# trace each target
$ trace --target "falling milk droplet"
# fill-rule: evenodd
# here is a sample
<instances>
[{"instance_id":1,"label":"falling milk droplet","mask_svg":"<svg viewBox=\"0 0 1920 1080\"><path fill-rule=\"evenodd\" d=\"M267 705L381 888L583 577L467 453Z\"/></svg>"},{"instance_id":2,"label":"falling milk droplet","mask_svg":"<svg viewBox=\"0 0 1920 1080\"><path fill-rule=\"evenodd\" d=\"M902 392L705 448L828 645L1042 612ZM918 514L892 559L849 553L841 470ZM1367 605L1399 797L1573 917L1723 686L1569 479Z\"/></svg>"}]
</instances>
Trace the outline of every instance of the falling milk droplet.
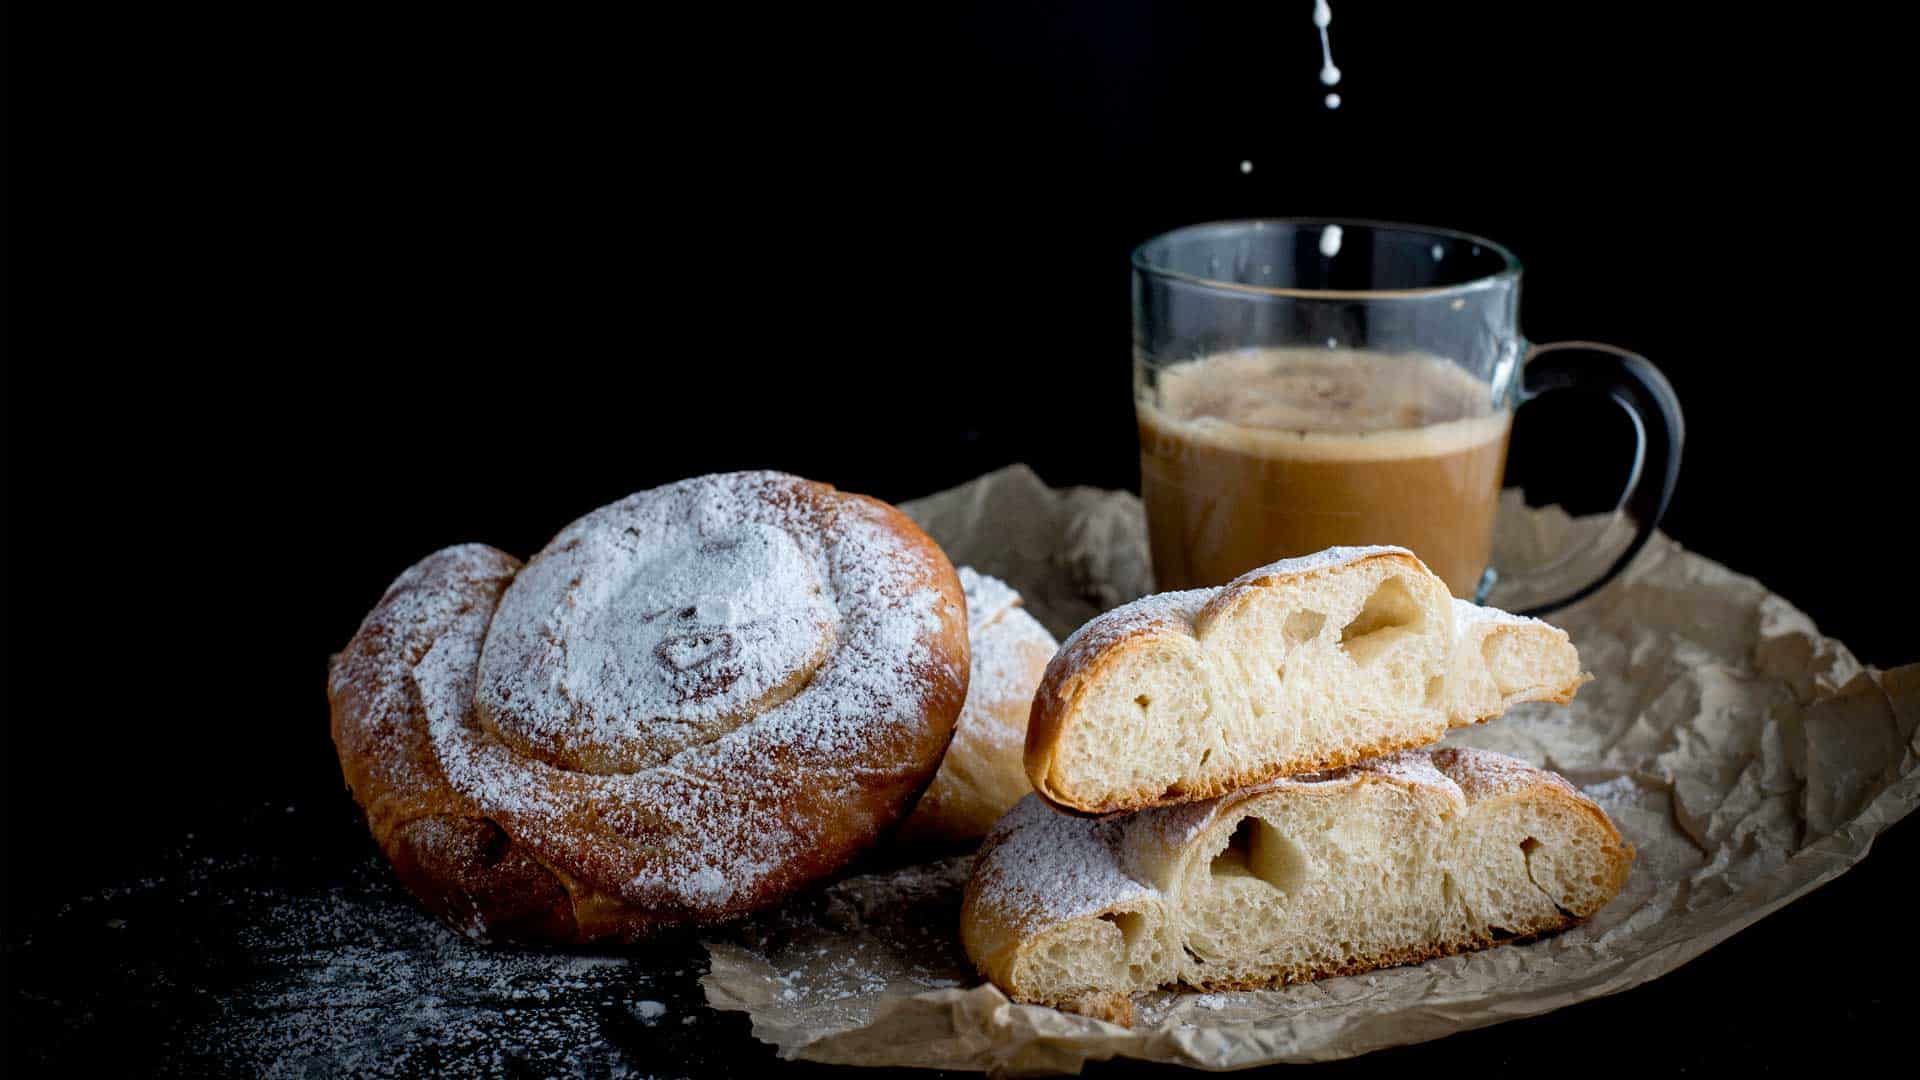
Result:
<instances>
[{"instance_id":1,"label":"falling milk droplet","mask_svg":"<svg viewBox=\"0 0 1920 1080\"><path fill-rule=\"evenodd\" d=\"M1323 56L1323 65L1320 71L1320 79L1324 85L1331 87L1339 83L1341 76L1339 68L1333 62L1328 28L1333 17L1328 0L1316 0L1313 16L1313 20L1318 32ZM1340 104L1340 95L1329 93L1323 101L1328 109L1337 109Z\"/></svg>"},{"instance_id":2,"label":"falling milk droplet","mask_svg":"<svg viewBox=\"0 0 1920 1080\"><path fill-rule=\"evenodd\" d=\"M1239 165L1239 169L1242 174L1250 174L1253 169L1253 163L1249 160L1242 160Z\"/></svg>"},{"instance_id":3,"label":"falling milk droplet","mask_svg":"<svg viewBox=\"0 0 1920 1080\"><path fill-rule=\"evenodd\" d=\"M1319 249L1322 255L1329 258L1336 256L1340 251L1343 238L1343 231L1340 225L1326 225L1320 235Z\"/></svg>"}]
</instances>

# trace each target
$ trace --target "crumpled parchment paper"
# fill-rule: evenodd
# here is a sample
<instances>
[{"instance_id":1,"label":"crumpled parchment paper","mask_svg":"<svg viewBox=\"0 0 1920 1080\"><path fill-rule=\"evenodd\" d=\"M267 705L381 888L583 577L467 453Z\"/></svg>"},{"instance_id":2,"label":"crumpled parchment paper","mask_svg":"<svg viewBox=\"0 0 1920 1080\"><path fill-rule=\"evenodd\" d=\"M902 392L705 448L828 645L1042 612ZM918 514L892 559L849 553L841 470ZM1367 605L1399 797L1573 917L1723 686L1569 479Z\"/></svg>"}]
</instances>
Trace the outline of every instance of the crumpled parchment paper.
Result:
<instances>
[{"instance_id":1,"label":"crumpled parchment paper","mask_svg":"<svg viewBox=\"0 0 1920 1080\"><path fill-rule=\"evenodd\" d=\"M1594 679L1569 707L1524 705L1491 723L1455 732L1448 741L1503 751L1563 773L1602 805L1638 851L1625 891L1591 921L1556 937L1417 965L1257 992L1154 994L1139 1000L1132 1029L1038 1006L1015 1004L973 972L958 944L957 915L968 855L850 879L710 938L709 1004L749 1012L755 1034L788 1056L825 1062L1037 1073L1077 1071L1086 1060L1121 1056L1215 1068L1336 1059L1521 1017L1633 987L1671 970L1860 861L1875 835L1920 802L1920 662L1884 672L1862 667L1841 643L1822 637L1807 617L1761 585L1657 535L1619 580L1551 620L1569 631ZM1062 638L1093 614L1151 590L1151 577L1140 501L1126 492L1051 489L1020 465L903 506L961 564L970 564L1015 584L1039 619ZM1605 520L1571 519L1555 508L1531 511L1514 498L1503 508L1497 560L1541 563Z\"/></svg>"}]
</instances>

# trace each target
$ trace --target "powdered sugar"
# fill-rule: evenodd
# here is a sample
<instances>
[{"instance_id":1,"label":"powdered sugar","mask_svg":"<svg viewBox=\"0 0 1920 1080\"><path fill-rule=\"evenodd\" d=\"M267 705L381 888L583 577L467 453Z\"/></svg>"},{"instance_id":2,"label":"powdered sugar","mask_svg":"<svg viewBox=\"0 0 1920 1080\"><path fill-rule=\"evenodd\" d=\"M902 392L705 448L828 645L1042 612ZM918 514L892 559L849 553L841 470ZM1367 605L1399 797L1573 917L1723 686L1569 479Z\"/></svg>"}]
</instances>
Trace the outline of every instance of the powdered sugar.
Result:
<instances>
[{"instance_id":1,"label":"powdered sugar","mask_svg":"<svg viewBox=\"0 0 1920 1080\"><path fill-rule=\"evenodd\" d=\"M1194 618L1218 589L1198 589L1152 594L1115 608L1085 623L1071 634L1061 647L1049 669L1049 675L1075 671L1109 648L1134 635L1161 629L1191 634Z\"/></svg>"},{"instance_id":2,"label":"powdered sugar","mask_svg":"<svg viewBox=\"0 0 1920 1080\"><path fill-rule=\"evenodd\" d=\"M1453 779L1436 766L1432 752L1425 750L1408 750L1383 755L1362 761L1355 766L1355 770L1384 776L1405 785L1430 787L1446 792L1457 806L1464 808L1466 800L1464 792Z\"/></svg>"},{"instance_id":3,"label":"powdered sugar","mask_svg":"<svg viewBox=\"0 0 1920 1080\"><path fill-rule=\"evenodd\" d=\"M956 657L934 653L931 641L961 613L929 580L928 556L898 535L885 507L773 473L701 478L638 495L587 517L557 537L548 553L654 535L653 525L612 529L617 522L679 521L687 537L719 537L752 551L729 564L736 571L759 566L778 579L763 594L753 585L734 587L708 571L681 567L664 590L631 581L597 595L639 607L672 594L719 624L742 628L769 612L811 611L807 581L833 602L834 647L793 695L719 737L689 741L649 768L610 774L576 771L521 752L486 727L473 702L485 692L486 661L508 607L492 612L492 588L466 578L443 579L433 642L410 668L434 759L451 788L546 861L585 886L670 918L709 921L776 898L863 847L858 812L877 834L884 812L867 791L879 783L905 789L936 762L901 758L900 746L924 745L930 702L964 683ZM494 682L502 707L518 708L528 681L504 676ZM570 735L565 715L541 714L527 730ZM644 744L655 755L687 729L669 724L672 733ZM403 625L410 609L385 612L387 622ZM837 828L824 836L819 822L831 814ZM596 728L593 737L621 732L617 725ZM534 640L516 627L513 642ZM446 568L444 554L424 563Z\"/></svg>"},{"instance_id":4,"label":"powdered sugar","mask_svg":"<svg viewBox=\"0 0 1920 1080\"><path fill-rule=\"evenodd\" d=\"M1005 921L1023 936L1063 920L1096 915L1115 905L1158 895L1158 890L1126 873L1118 847L1125 820L1084 819L1057 812L1032 794L1014 806L989 835L976 865L970 890L976 909L975 919L992 918Z\"/></svg>"},{"instance_id":5,"label":"powdered sugar","mask_svg":"<svg viewBox=\"0 0 1920 1080\"><path fill-rule=\"evenodd\" d=\"M1066 639L1049 672L1061 676L1080 669L1107 649L1136 634L1164 630L1193 635L1196 618L1207 603L1227 590L1270 577L1289 577L1317 572L1380 555L1412 555L1407 549L1391 546L1332 547L1306 556L1281 560L1245 573L1226 586L1152 594L1113 609L1085 623Z\"/></svg>"},{"instance_id":6,"label":"powdered sugar","mask_svg":"<svg viewBox=\"0 0 1920 1080\"><path fill-rule=\"evenodd\" d=\"M486 615L499 591L519 567L518 560L485 545L469 544L441 550L404 571L392 584L330 669L329 692L337 706L336 734L343 759L365 772L362 797L371 818L392 815L409 817L446 792L443 777L431 767L432 751L414 713L414 669L451 628L470 635L484 632Z\"/></svg>"},{"instance_id":7,"label":"powdered sugar","mask_svg":"<svg viewBox=\"0 0 1920 1080\"><path fill-rule=\"evenodd\" d=\"M1490 751L1465 747L1444 747L1430 752L1433 764L1461 787L1471 799L1502 796L1528 788L1544 785L1556 787L1582 801L1589 801L1577 788L1556 773L1536 767L1518 759Z\"/></svg>"},{"instance_id":8,"label":"powdered sugar","mask_svg":"<svg viewBox=\"0 0 1920 1080\"><path fill-rule=\"evenodd\" d=\"M969 566L960 566L957 570L968 611L970 631L990 625L1007 611L1019 606L1022 601L1017 591L1000 579L977 571Z\"/></svg>"},{"instance_id":9,"label":"powdered sugar","mask_svg":"<svg viewBox=\"0 0 1920 1080\"><path fill-rule=\"evenodd\" d=\"M1369 558L1385 555L1399 555L1413 557L1412 552L1403 547L1382 545L1362 546L1335 546L1307 555L1279 560L1247 572L1228 584L1226 588L1267 577L1293 577L1317 572Z\"/></svg>"},{"instance_id":10,"label":"powdered sugar","mask_svg":"<svg viewBox=\"0 0 1920 1080\"><path fill-rule=\"evenodd\" d=\"M522 571L503 596L481 658L478 702L495 731L522 751L562 765L599 771L632 771L660 764L685 747L716 739L790 692L818 665L834 641L839 616L826 592L818 538L788 530L793 523L716 519L711 531L694 530L690 501L735 501L745 519L750 498L728 486L706 483L598 511L574 525Z\"/></svg>"},{"instance_id":11,"label":"powdered sugar","mask_svg":"<svg viewBox=\"0 0 1920 1080\"><path fill-rule=\"evenodd\" d=\"M1024 742L1027 714L1035 688L1035 652L1051 656L1057 647L1052 635L1021 607L1019 594L998 579L961 566L959 572L968 608L972 664L967 701L954 739L967 738L989 747L1001 748Z\"/></svg>"},{"instance_id":12,"label":"powdered sugar","mask_svg":"<svg viewBox=\"0 0 1920 1080\"><path fill-rule=\"evenodd\" d=\"M889 996L975 985L978 981L958 941L959 907L971 855L846 880L802 895L777 908L728 927L705 942L714 970L704 981L710 987L728 980L751 996L774 1004L807 1032L846 1030L871 1023L875 1003Z\"/></svg>"},{"instance_id":13,"label":"powdered sugar","mask_svg":"<svg viewBox=\"0 0 1920 1080\"><path fill-rule=\"evenodd\" d=\"M1480 605L1454 597L1452 601L1457 637L1464 637L1472 625L1482 623L1522 626L1552 626L1539 619L1511 613L1497 608Z\"/></svg>"},{"instance_id":14,"label":"powdered sugar","mask_svg":"<svg viewBox=\"0 0 1920 1080\"><path fill-rule=\"evenodd\" d=\"M482 947L433 921L401 889L369 844L354 841L352 809L333 797L288 816L282 804L231 807L196 840L152 853L147 876L85 897L10 929L6 950L17 1020L8 1049L19 1054L13 1075L131 1075L201 1077L631 1076L750 1068L737 1048L717 1062L702 1035L716 1026L693 982L704 967L692 943L664 943L638 954ZM651 999L704 1024L638 1033L627 1006Z\"/></svg>"}]
</instances>

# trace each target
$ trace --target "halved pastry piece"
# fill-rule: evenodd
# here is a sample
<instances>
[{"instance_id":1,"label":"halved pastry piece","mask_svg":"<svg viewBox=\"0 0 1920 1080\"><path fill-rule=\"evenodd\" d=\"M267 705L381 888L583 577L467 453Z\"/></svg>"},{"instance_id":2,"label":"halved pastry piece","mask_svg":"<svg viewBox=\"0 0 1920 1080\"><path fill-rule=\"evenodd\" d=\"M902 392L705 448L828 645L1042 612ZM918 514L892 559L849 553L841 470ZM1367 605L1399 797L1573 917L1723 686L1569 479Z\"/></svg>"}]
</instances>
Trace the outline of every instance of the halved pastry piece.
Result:
<instances>
[{"instance_id":1,"label":"halved pastry piece","mask_svg":"<svg viewBox=\"0 0 1920 1080\"><path fill-rule=\"evenodd\" d=\"M1453 600L1442 581L1405 548L1338 548L1254 570L1222 588L1153 595L1115 609L1082 626L1053 658L1034 698L1025 747L1025 767L1036 792L1062 808L1098 814L1196 801L1279 776L1346 766L1383 753L1433 744L1450 728L1491 718L1520 700L1568 701L1585 678L1567 634L1544 623Z\"/></svg>"},{"instance_id":2,"label":"halved pastry piece","mask_svg":"<svg viewBox=\"0 0 1920 1080\"><path fill-rule=\"evenodd\" d=\"M1491 752L1453 748L1399 753L1334 772L1278 780L1216 800L1106 819L1060 815L1035 798L1025 799L994 828L975 865L962 909L962 940L977 968L1016 1001L1047 1004L1126 1023L1132 994L1174 984L1209 990L1250 989L1415 962L1563 928L1598 912L1625 884L1633 853L1603 811L1559 776Z\"/></svg>"}]
</instances>

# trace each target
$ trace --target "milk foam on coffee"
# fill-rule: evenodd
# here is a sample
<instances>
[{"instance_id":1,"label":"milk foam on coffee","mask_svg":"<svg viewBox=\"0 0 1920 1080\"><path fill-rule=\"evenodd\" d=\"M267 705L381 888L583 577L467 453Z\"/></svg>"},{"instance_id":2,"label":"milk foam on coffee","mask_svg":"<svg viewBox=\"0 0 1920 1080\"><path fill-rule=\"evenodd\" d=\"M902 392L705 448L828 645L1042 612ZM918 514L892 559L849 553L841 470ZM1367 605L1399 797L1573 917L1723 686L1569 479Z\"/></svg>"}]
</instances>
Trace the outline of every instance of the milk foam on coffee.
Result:
<instances>
[{"instance_id":1,"label":"milk foam on coffee","mask_svg":"<svg viewBox=\"0 0 1920 1080\"><path fill-rule=\"evenodd\" d=\"M1487 561L1512 414L1477 377L1438 356L1333 348L1251 348L1215 354L1162 368L1137 397L1143 491L1160 589L1215 586L1261 564L1342 544L1394 543L1411 548L1462 597L1472 597Z\"/></svg>"},{"instance_id":2,"label":"milk foam on coffee","mask_svg":"<svg viewBox=\"0 0 1920 1080\"><path fill-rule=\"evenodd\" d=\"M1488 386L1455 364L1427 354L1395 354L1364 350L1317 348L1253 348L1218 354L1170 366L1159 373L1157 400L1143 399L1140 409L1157 424L1196 440L1258 453L1280 450L1287 457L1357 459L1424 456L1483 442L1505 430L1510 415L1494 407Z\"/></svg>"}]
</instances>

